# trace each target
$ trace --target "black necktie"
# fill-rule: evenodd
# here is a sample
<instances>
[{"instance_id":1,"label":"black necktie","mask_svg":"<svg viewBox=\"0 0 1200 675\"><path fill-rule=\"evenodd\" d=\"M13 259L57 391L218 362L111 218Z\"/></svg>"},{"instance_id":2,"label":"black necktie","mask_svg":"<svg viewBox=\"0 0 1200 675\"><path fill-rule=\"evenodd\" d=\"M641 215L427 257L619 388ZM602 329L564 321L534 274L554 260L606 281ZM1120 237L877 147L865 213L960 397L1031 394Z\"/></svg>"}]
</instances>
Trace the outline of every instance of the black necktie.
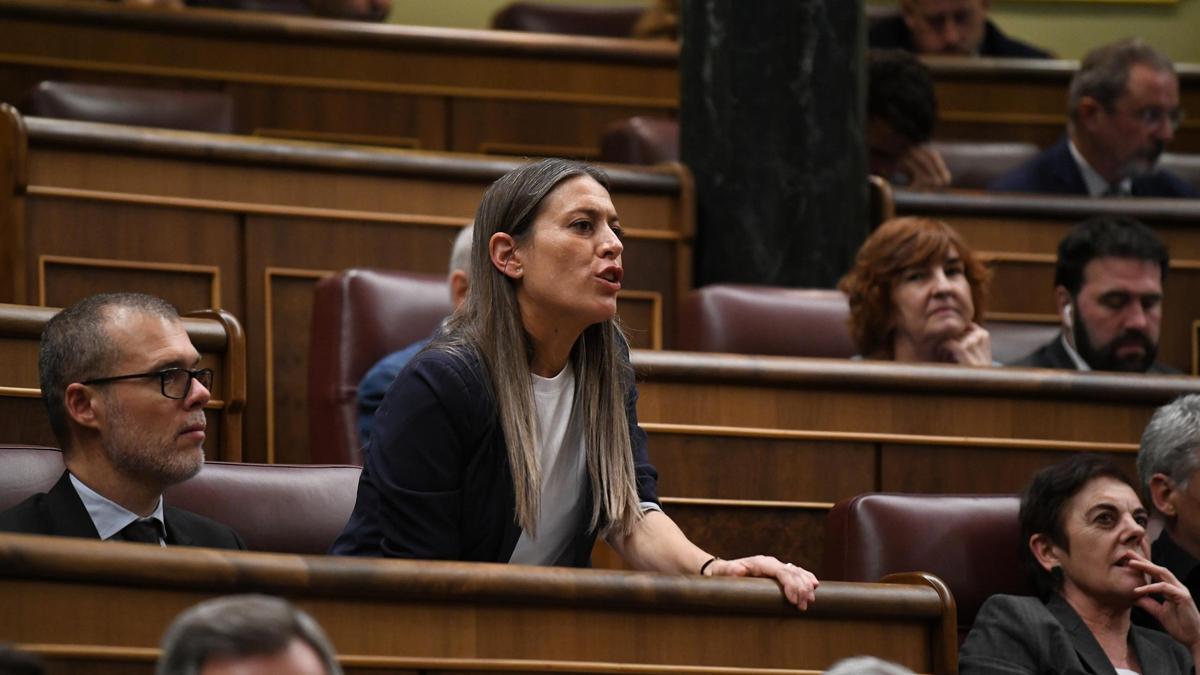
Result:
<instances>
[{"instance_id":1,"label":"black necktie","mask_svg":"<svg viewBox=\"0 0 1200 675\"><path fill-rule=\"evenodd\" d=\"M156 544L160 544L160 528L157 520L150 518L146 518L133 521L118 533L122 540L132 542L138 542Z\"/></svg>"}]
</instances>

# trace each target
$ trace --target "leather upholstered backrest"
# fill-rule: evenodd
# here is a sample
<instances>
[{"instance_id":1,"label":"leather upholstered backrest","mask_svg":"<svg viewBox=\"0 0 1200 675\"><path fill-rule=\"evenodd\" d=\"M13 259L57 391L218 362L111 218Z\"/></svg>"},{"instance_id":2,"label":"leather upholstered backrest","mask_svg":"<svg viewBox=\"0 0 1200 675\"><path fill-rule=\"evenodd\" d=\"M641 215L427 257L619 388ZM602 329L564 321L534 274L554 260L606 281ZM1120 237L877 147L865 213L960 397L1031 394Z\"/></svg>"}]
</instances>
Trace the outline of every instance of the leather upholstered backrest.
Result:
<instances>
[{"instance_id":1,"label":"leather upholstered backrest","mask_svg":"<svg viewBox=\"0 0 1200 675\"><path fill-rule=\"evenodd\" d=\"M960 634L965 634L983 602L993 593L1032 594L1034 590L1021 563L1018 519L1019 499L1012 495L932 495L869 493L837 503L827 517L824 559L820 578L839 581L876 582L890 573L919 571L932 573L946 582L956 599Z\"/></svg>"},{"instance_id":2,"label":"leather upholstered backrest","mask_svg":"<svg viewBox=\"0 0 1200 675\"><path fill-rule=\"evenodd\" d=\"M955 188L984 190L990 182L1035 156L1039 151L1038 146L1032 143L1008 142L936 141L931 144L941 155L951 175L951 186Z\"/></svg>"},{"instance_id":3,"label":"leather upholstered backrest","mask_svg":"<svg viewBox=\"0 0 1200 675\"><path fill-rule=\"evenodd\" d=\"M302 554L325 554L344 527L355 504L360 468L356 466L334 465L293 465L208 462L194 478L168 489L165 494L166 504L191 511L228 525L240 534L250 550Z\"/></svg>"},{"instance_id":4,"label":"leather upholstered backrest","mask_svg":"<svg viewBox=\"0 0 1200 675\"><path fill-rule=\"evenodd\" d=\"M360 468L353 466L319 465L277 465L224 462L206 462L197 476L166 490L165 505L183 508L227 525L240 534L251 551L309 554L324 554L346 524L355 502ZM61 452L55 448L0 444L0 512L35 494L48 491L61 476L64 466Z\"/></svg>"},{"instance_id":5,"label":"leather upholstered backrest","mask_svg":"<svg viewBox=\"0 0 1200 675\"><path fill-rule=\"evenodd\" d=\"M60 477L64 469L61 452L56 448L38 446L11 444L0 444L0 511L6 510L35 494L47 492Z\"/></svg>"},{"instance_id":6,"label":"leather upholstered backrest","mask_svg":"<svg viewBox=\"0 0 1200 675\"><path fill-rule=\"evenodd\" d=\"M608 124L601 139L601 161L617 163L646 165L679 160L679 122L674 119L643 116L636 116Z\"/></svg>"},{"instance_id":7,"label":"leather upholstered backrest","mask_svg":"<svg viewBox=\"0 0 1200 675\"><path fill-rule=\"evenodd\" d=\"M361 464L356 430L356 390L363 376L379 359L414 342L429 337L452 308L447 278L441 275L379 270L351 269L321 280L316 286L312 317L309 361L308 406L312 462L333 464Z\"/></svg>"},{"instance_id":8,"label":"leather upholstered backrest","mask_svg":"<svg viewBox=\"0 0 1200 675\"><path fill-rule=\"evenodd\" d=\"M825 357L835 358L852 356L857 352L847 326L849 309L845 296L838 291L827 289L798 289L732 284L715 284L691 291L685 299L681 313L678 344L682 350L766 355Z\"/></svg>"},{"instance_id":9,"label":"leather upholstered backrest","mask_svg":"<svg viewBox=\"0 0 1200 675\"><path fill-rule=\"evenodd\" d=\"M221 133L234 133L233 98L228 93L213 91L156 89L117 85L43 81L27 93L20 109L25 115L84 121Z\"/></svg>"},{"instance_id":10,"label":"leather upholstered backrest","mask_svg":"<svg viewBox=\"0 0 1200 675\"><path fill-rule=\"evenodd\" d=\"M567 6L559 4L528 2L514 2L502 8L492 17L492 29L545 33L584 35L607 37L630 37L637 21L646 8L638 5L622 6Z\"/></svg>"}]
</instances>

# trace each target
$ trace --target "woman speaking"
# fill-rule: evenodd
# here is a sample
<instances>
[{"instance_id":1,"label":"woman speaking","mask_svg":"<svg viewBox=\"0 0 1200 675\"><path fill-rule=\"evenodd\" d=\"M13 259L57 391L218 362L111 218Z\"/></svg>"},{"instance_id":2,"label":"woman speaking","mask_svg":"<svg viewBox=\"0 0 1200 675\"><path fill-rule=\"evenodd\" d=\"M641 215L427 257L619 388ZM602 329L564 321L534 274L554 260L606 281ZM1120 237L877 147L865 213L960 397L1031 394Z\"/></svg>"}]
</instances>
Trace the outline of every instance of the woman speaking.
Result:
<instances>
[{"instance_id":1,"label":"woman speaking","mask_svg":"<svg viewBox=\"0 0 1200 675\"><path fill-rule=\"evenodd\" d=\"M398 375L376 416L376 430L363 469L355 512L335 548L375 550L383 556L546 565L587 566L598 533L634 568L664 572L775 578L789 601L803 609L812 601L818 581L810 572L767 556L724 561L693 545L657 504L655 471L647 459L646 438L636 422L636 392L626 344L615 314L623 277L621 227L602 171L572 161L550 159L519 167L499 179L486 192L476 213L469 296L438 337ZM364 523L376 523L382 533L378 541L358 542Z\"/></svg>"}]
</instances>

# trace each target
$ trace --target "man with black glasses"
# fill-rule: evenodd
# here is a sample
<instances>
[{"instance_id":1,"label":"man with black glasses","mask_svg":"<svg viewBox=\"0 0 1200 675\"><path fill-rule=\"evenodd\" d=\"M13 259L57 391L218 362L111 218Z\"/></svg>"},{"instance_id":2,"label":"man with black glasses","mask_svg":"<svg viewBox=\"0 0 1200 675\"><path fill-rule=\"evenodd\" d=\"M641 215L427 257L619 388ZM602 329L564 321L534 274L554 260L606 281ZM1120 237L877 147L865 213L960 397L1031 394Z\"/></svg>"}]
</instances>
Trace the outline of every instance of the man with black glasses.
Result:
<instances>
[{"instance_id":1,"label":"man with black glasses","mask_svg":"<svg viewBox=\"0 0 1200 675\"><path fill-rule=\"evenodd\" d=\"M209 399L213 372L197 368L200 357L173 306L149 295L121 293L92 296L59 313L44 327L39 354L39 373L42 393L52 428L62 448L66 472L48 493L35 495L0 515L0 531L134 541L162 545L186 545L245 549L245 545L235 531L206 518L175 508L163 508L162 492L169 486L186 480L199 472L204 460L205 418L203 407Z\"/></svg>"}]
</instances>

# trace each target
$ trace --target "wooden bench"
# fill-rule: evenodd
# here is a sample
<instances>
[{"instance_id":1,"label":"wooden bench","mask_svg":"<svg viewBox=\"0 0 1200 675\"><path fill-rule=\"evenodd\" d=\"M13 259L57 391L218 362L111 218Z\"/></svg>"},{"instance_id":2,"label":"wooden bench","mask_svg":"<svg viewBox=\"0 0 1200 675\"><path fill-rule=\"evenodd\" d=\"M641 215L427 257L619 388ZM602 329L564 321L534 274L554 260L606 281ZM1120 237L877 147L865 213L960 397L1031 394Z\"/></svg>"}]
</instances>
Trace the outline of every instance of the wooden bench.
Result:
<instances>
[{"instance_id":1,"label":"wooden bench","mask_svg":"<svg viewBox=\"0 0 1200 675\"><path fill-rule=\"evenodd\" d=\"M159 294L181 307L220 307L245 318L249 344L249 412L246 427L247 460L304 463L309 460L306 414L307 361L312 292L317 279L341 269L360 266L444 274L456 229L468 224L487 185L519 163L511 160L149 129L19 117L10 108L0 113L0 255L7 256L0 281L0 300L61 306L100 290L133 289ZM618 303L636 347L670 347L674 329L674 306L691 281L692 187L686 168L675 165L646 168L609 167L614 200L626 229L626 287Z\"/></svg>"},{"instance_id":2,"label":"wooden bench","mask_svg":"<svg viewBox=\"0 0 1200 675\"><path fill-rule=\"evenodd\" d=\"M817 570L822 554L825 516L834 502L866 492L957 493L1018 493L1037 469L1064 459L1070 452L1099 452L1116 460L1132 477L1140 434L1155 409L1177 396L1200 391L1200 382L1192 378L900 364L882 362L635 351L632 357L639 376L639 421L649 437L650 458L660 472L659 492L665 509L697 544L725 558L767 552Z\"/></svg>"},{"instance_id":3,"label":"wooden bench","mask_svg":"<svg viewBox=\"0 0 1200 675\"><path fill-rule=\"evenodd\" d=\"M8 38L0 62L0 100L11 102L42 79L121 83L224 91L234 97L238 132L477 153L595 157L606 124L637 115L674 116L679 100L678 51L676 44L633 40L353 23L213 10L165 12L65 0L0 0L0 32ZM940 106L939 139L1023 141L1046 147L1065 132L1067 87L1076 61L929 58ZM1200 67L1180 64L1183 109L1200 110ZM1186 119L1170 149L1179 152L1200 152L1200 121Z\"/></svg>"},{"instance_id":4,"label":"wooden bench","mask_svg":"<svg viewBox=\"0 0 1200 675\"><path fill-rule=\"evenodd\" d=\"M1193 298L1200 297L1200 200L1132 198L1128 199L1094 199L1083 197L986 193L922 193L896 189L893 196L897 215L920 215L938 218L950 223L994 269L989 317L1002 320L1057 322L1053 293L1054 268L1058 243L1074 225L1094 215L1127 215L1151 226L1169 247L1171 263L1164 286L1164 304L1159 359L1185 372L1200 373L1196 355L1195 327L1200 311Z\"/></svg>"},{"instance_id":5,"label":"wooden bench","mask_svg":"<svg viewBox=\"0 0 1200 675\"><path fill-rule=\"evenodd\" d=\"M724 675L731 672L768 675L819 672L840 658L867 653L900 663L920 673L956 673L955 605L944 585L934 577L911 575L888 578L889 583L824 583L808 612L798 612L784 602L774 581L758 579L719 579L593 570L554 569L488 564L356 559L175 548L0 534L0 636L66 670L102 665L128 673L151 673L164 627L182 610L204 599L230 593L263 592L285 597L315 617L328 634L349 673L426 671L696 674Z\"/></svg>"},{"instance_id":6,"label":"wooden bench","mask_svg":"<svg viewBox=\"0 0 1200 675\"><path fill-rule=\"evenodd\" d=\"M0 437L4 442L57 446L41 398L38 376L38 350L42 331L47 321L60 310L54 308L7 304L0 304ZM245 339L239 321L232 315L222 310L204 310L188 315L183 321L190 339L202 356L202 365L216 370L212 398L206 406L208 433L205 447L207 456L212 460L242 461L243 418L246 401L246 374Z\"/></svg>"}]
</instances>

